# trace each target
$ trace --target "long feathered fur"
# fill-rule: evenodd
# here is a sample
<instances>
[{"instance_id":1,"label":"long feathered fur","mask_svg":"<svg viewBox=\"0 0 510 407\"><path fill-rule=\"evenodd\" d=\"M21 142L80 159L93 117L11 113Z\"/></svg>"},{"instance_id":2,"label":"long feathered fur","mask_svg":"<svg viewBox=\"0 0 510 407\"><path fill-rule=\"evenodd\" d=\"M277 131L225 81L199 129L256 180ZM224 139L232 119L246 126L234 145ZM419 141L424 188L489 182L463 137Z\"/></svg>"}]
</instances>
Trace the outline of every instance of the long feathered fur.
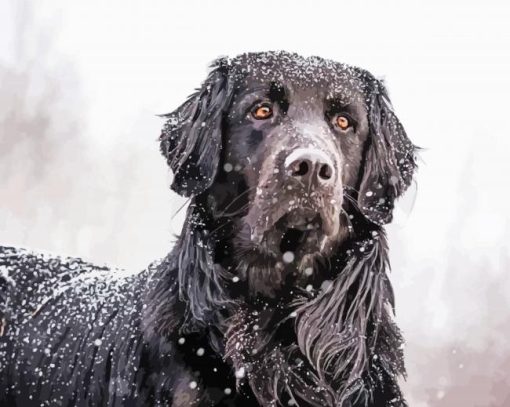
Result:
<instances>
[{"instance_id":1,"label":"long feathered fur","mask_svg":"<svg viewBox=\"0 0 510 407\"><path fill-rule=\"evenodd\" d=\"M402 396L396 384L383 390L383 382L396 381L397 376L405 374L403 362L402 338L390 315L393 303L391 287L386 274L387 260L386 240L382 231L373 231L373 235L355 242L346 249L346 256L331 259L331 266L338 269L338 275L331 284L314 298L299 297L290 306L283 303L271 309L261 310L256 307L243 307L231 321L226 341L226 356L232 359L236 368L248 370L246 376L261 405L275 405L284 397L288 397L300 405L325 406L372 405L375 399L379 402L394 400L404 406ZM296 342L288 341L295 334Z\"/></svg>"}]
</instances>

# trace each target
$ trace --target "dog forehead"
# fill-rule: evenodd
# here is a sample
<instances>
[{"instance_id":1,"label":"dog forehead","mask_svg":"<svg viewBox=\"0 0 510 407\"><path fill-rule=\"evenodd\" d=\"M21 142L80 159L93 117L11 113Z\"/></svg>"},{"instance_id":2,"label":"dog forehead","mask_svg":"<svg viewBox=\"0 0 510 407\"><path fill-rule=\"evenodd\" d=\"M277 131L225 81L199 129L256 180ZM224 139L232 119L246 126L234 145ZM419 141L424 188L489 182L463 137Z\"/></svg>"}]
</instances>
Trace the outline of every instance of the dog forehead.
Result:
<instances>
[{"instance_id":1,"label":"dog forehead","mask_svg":"<svg viewBox=\"0 0 510 407\"><path fill-rule=\"evenodd\" d=\"M265 87L269 88L273 84L281 85L288 91L297 92L310 95L314 94L326 99L338 99L342 102L351 103L355 100L365 100L367 95L371 78L364 70L342 63L317 57L303 57L298 54L283 52L246 53L227 60L229 70L239 89L259 89Z\"/></svg>"}]
</instances>

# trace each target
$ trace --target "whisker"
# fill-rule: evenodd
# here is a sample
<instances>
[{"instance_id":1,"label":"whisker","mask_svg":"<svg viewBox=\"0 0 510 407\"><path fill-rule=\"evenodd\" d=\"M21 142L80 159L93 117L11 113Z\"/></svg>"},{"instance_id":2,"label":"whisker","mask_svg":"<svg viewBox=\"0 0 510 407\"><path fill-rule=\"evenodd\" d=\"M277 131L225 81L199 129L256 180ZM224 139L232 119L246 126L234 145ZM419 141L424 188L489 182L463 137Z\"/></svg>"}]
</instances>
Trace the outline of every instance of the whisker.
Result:
<instances>
[{"instance_id":1,"label":"whisker","mask_svg":"<svg viewBox=\"0 0 510 407\"><path fill-rule=\"evenodd\" d=\"M246 204L237 211L230 214L223 215L222 218L231 218L235 216L245 210L249 207L249 204ZM216 233L218 231L224 227L228 225L228 222L222 222L222 224L221 224L210 232L212 234Z\"/></svg>"},{"instance_id":2,"label":"whisker","mask_svg":"<svg viewBox=\"0 0 510 407\"><path fill-rule=\"evenodd\" d=\"M233 199L233 201L228 204L223 210L223 212L218 214L218 217L222 217L227 210L233 205L242 197L246 194L254 190L257 186L254 186L247 189Z\"/></svg>"},{"instance_id":3,"label":"whisker","mask_svg":"<svg viewBox=\"0 0 510 407\"><path fill-rule=\"evenodd\" d=\"M347 185L346 186L345 184L344 189L349 189L359 194L359 190L358 190L355 188L351 186Z\"/></svg>"},{"instance_id":4,"label":"whisker","mask_svg":"<svg viewBox=\"0 0 510 407\"><path fill-rule=\"evenodd\" d=\"M348 229L349 235L352 235L354 228L348 213L346 212L344 208L341 208L339 212L344 214L346 219L348 223Z\"/></svg>"},{"instance_id":5,"label":"whisker","mask_svg":"<svg viewBox=\"0 0 510 407\"><path fill-rule=\"evenodd\" d=\"M344 191L344 197L358 210L360 210L357 200L350 195L347 191Z\"/></svg>"},{"instance_id":6,"label":"whisker","mask_svg":"<svg viewBox=\"0 0 510 407\"><path fill-rule=\"evenodd\" d=\"M175 220L174 219L185 206L190 202L192 198L190 196L189 198L185 200L185 201L176 211L171 217L171 220Z\"/></svg>"}]
</instances>

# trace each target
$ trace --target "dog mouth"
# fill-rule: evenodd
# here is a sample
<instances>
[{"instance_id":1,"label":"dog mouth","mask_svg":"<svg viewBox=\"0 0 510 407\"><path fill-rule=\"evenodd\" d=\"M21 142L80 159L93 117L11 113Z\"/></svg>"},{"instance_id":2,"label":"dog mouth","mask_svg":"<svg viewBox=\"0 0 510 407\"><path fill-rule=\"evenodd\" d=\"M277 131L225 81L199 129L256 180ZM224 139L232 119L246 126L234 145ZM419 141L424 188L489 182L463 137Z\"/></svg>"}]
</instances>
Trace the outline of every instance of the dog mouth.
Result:
<instances>
[{"instance_id":1,"label":"dog mouth","mask_svg":"<svg viewBox=\"0 0 510 407\"><path fill-rule=\"evenodd\" d=\"M310 201L301 200L297 203L283 199L277 206L255 206L243 219L244 226L249 234L250 246L257 251L278 258L290 258L282 255L288 252L292 252L292 258L297 260L307 256L322 253L328 244L336 239L340 232L340 209L335 205L324 204L324 200Z\"/></svg>"},{"instance_id":2,"label":"dog mouth","mask_svg":"<svg viewBox=\"0 0 510 407\"><path fill-rule=\"evenodd\" d=\"M291 211L280 218L275 224L272 233L276 235L279 240L278 248L282 254L290 252L296 255L302 255L320 251L321 247L321 243L326 236L323 230L324 224L323 219L319 213L311 212Z\"/></svg>"}]
</instances>

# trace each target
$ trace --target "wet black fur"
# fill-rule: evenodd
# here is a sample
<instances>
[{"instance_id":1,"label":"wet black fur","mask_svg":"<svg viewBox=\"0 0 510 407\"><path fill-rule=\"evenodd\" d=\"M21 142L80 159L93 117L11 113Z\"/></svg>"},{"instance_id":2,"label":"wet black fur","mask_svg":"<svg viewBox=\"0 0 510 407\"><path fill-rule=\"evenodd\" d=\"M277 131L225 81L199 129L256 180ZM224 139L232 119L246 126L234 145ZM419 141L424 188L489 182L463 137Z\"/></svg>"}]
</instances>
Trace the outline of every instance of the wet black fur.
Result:
<instances>
[{"instance_id":1,"label":"wet black fur","mask_svg":"<svg viewBox=\"0 0 510 407\"><path fill-rule=\"evenodd\" d=\"M221 161L221 146L224 141L223 120L236 89L227 59L218 61L201 89L169 116L161 138L161 148L175 175L172 189L191 198L183 231L169 255L138 275L107 280L108 271L75 259L47 257L8 247L0 247L0 406L183 406L194 405L255 406L288 405L290 400L301 406L407 406L396 380L405 374L401 334L392 319L393 295L388 276L388 249L383 225L391 220L392 205L410 183L415 164L414 149L390 107L384 87L367 72L367 93L370 106L370 137L365 147L363 169L360 175L358 204L349 206L354 232L331 257L318 264L320 278L332 280L330 288L313 296L302 290L283 290L274 298L250 297L246 280L233 284L232 266L238 261L229 254L232 223L227 219L213 216L207 193L215 181ZM378 193L369 197L362 192L371 187Z\"/></svg>"}]
</instances>

